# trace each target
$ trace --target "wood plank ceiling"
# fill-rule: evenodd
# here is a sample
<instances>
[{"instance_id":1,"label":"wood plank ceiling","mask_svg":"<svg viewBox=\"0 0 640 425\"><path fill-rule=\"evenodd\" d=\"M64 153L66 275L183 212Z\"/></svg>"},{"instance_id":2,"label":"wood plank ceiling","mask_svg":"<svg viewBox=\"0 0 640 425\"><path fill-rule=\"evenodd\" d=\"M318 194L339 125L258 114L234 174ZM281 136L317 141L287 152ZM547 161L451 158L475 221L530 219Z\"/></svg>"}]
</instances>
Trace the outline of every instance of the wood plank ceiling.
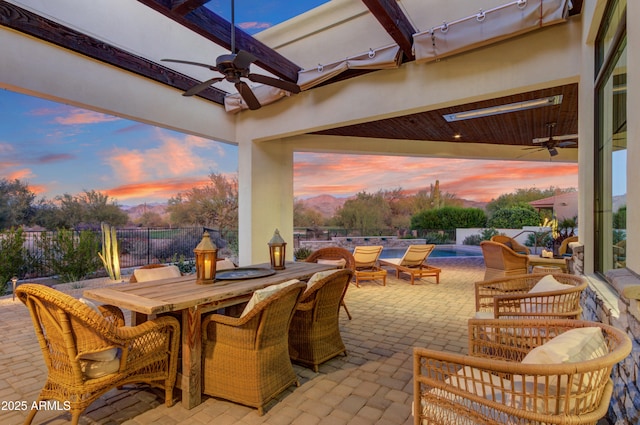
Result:
<instances>
[{"instance_id":1,"label":"wood plank ceiling","mask_svg":"<svg viewBox=\"0 0 640 425\"><path fill-rule=\"evenodd\" d=\"M531 145L531 138L547 136L546 124L552 122L558 123L553 134L558 135L577 133L577 84L526 93L464 105L322 131L314 134L399 139L454 141L484 143ZM5 1L0 0L0 25L10 28L184 91L200 82L194 79L165 66L136 55L33 13ZM208 39L226 49L231 49L231 23L204 7L209 0L137 0L147 6ZM395 0L362 0L384 29L400 47L403 54L403 62L413 61L414 57L411 49L412 35L416 31ZM248 51L258 58L255 64L286 81L296 82L299 66L236 27L236 49ZM441 116L445 114L537 98L563 93L564 99L561 105L451 123L447 123ZM211 86L197 95L213 102L223 105L226 92ZM321 85L330 84L374 71L362 70L351 70L337 76ZM583 0L574 0L570 16L581 13Z\"/></svg>"}]
</instances>

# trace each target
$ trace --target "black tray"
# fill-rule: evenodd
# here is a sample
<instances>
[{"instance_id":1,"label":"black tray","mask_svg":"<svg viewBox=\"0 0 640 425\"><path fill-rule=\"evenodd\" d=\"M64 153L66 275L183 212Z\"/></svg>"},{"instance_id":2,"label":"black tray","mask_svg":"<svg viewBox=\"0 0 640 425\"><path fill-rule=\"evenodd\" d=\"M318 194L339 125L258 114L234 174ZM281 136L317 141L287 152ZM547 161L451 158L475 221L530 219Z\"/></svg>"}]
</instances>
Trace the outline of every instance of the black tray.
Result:
<instances>
[{"instance_id":1,"label":"black tray","mask_svg":"<svg viewBox=\"0 0 640 425\"><path fill-rule=\"evenodd\" d=\"M216 272L216 280L232 280L249 279L268 276L275 274L275 270L264 268L259 268L246 267L242 268L238 268L220 271Z\"/></svg>"}]
</instances>

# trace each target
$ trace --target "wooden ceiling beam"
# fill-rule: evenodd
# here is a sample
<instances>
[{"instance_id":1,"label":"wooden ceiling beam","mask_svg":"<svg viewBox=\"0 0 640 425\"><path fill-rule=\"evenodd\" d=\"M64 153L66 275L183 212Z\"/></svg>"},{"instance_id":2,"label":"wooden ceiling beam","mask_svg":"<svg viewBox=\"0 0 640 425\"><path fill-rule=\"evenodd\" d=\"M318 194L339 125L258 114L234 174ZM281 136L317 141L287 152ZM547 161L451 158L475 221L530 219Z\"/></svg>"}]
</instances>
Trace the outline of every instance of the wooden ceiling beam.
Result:
<instances>
[{"instance_id":1,"label":"wooden ceiling beam","mask_svg":"<svg viewBox=\"0 0 640 425\"><path fill-rule=\"evenodd\" d=\"M119 48L28 11L5 1L0 1L0 25L4 26L80 54L136 74L184 91L199 83L199 81L141 57L129 53ZM199 96L219 104L224 104L224 97L227 92L211 87L200 93Z\"/></svg>"},{"instance_id":2,"label":"wooden ceiling beam","mask_svg":"<svg viewBox=\"0 0 640 425\"><path fill-rule=\"evenodd\" d=\"M164 0L137 0L142 3L219 45L226 49L231 50L231 23L205 7L197 7L183 16L172 9L175 2L168 2ZM298 73L302 68L297 65L274 50L255 39L245 32L235 27L235 38L236 50L244 50L254 55L257 59L257 65L284 80L297 83ZM202 2L198 0L193 1L188 0L175 7L179 10L188 9Z\"/></svg>"},{"instance_id":3,"label":"wooden ceiling beam","mask_svg":"<svg viewBox=\"0 0 640 425\"><path fill-rule=\"evenodd\" d=\"M179 15L183 16L200 7L209 2L211 0L172 0L170 7L171 11Z\"/></svg>"},{"instance_id":4,"label":"wooden ceiling beam","mask_svg":"<svg viewBox=\"0 0 640 425\"><path fill-rule=\"evenodd\" d=\"M399 7L396 0L362 0L367 7L393 39L399 46L403 53L407 61L413 61L415 58L412 49L413 34L417 32L407 17Z\"/></svg>"}]
</instances>

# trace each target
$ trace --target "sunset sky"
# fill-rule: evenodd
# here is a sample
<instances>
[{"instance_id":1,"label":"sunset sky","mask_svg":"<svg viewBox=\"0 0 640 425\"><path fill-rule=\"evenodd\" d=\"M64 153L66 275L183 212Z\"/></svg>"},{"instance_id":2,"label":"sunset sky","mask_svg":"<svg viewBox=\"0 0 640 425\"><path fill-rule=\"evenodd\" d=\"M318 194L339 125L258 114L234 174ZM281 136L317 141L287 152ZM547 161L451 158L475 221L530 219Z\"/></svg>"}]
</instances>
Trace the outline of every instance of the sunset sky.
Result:
<instances>
[{"instance_id":1,"label":"sunset sky","mask_svg":"<svg viewBox=\"0 0 640 425\"><path fill-rule=\"evenodd\" d=\"M209 173L237 174L238 150L235 146L154 127L5 90L0 90L0 178L17 179L27 183L38 196L52 199L65 193L74 195L86 190L95 190L106 193L122 205L136 205L142 203L163 203L180 192L205 183ZM577 187L577 164L563 164L519 161L515 162L395 157L297 153L295 157L294 193L299 199L319 195L350 196L361 191L371 192L401 188L410 192L427 188L438 179L442 190L470 200L486 201L519 188ZM236 4L236 23L247 32L255 33L328 1L326 0L302 0L294 2L282 0L239 0ZM211 0L205 5L230 21L230 0Z\"/></svg>"}]
</instances>

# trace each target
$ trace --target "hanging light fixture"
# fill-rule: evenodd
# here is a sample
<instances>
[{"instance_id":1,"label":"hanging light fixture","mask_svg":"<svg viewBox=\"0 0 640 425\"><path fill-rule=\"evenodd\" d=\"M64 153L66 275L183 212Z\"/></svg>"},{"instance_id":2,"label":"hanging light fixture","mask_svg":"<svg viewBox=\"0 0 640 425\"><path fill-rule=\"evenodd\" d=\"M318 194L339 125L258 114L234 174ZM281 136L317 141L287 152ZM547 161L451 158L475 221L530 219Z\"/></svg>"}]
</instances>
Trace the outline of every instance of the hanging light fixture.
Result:
<instances>
[{"instance_id":1,"label":"hanging light fixture","mask_svg":"<svg viewBox=\"0 0 640 425\"><path fill-rule=\"evenodd\" d=\"M216 265L217 257L216 259L217 249L211 240L209 233L205 231L202 239L194 250L196 265L196 284L210 284L215 281Z\"/></svg>"},{"instance_id":2,"label":"hanging light fixture","mask_svg":"<svg viewBox=\"0 0 640 425\"><path fill-rule=\"evenodd\" d=\"M280 234L278 229L276 229L272 238L268 243L270 256L270 260L271 268L275 270L281 270L285 269L285 258L286 244Z\"/></svg>"}]
</instances>

